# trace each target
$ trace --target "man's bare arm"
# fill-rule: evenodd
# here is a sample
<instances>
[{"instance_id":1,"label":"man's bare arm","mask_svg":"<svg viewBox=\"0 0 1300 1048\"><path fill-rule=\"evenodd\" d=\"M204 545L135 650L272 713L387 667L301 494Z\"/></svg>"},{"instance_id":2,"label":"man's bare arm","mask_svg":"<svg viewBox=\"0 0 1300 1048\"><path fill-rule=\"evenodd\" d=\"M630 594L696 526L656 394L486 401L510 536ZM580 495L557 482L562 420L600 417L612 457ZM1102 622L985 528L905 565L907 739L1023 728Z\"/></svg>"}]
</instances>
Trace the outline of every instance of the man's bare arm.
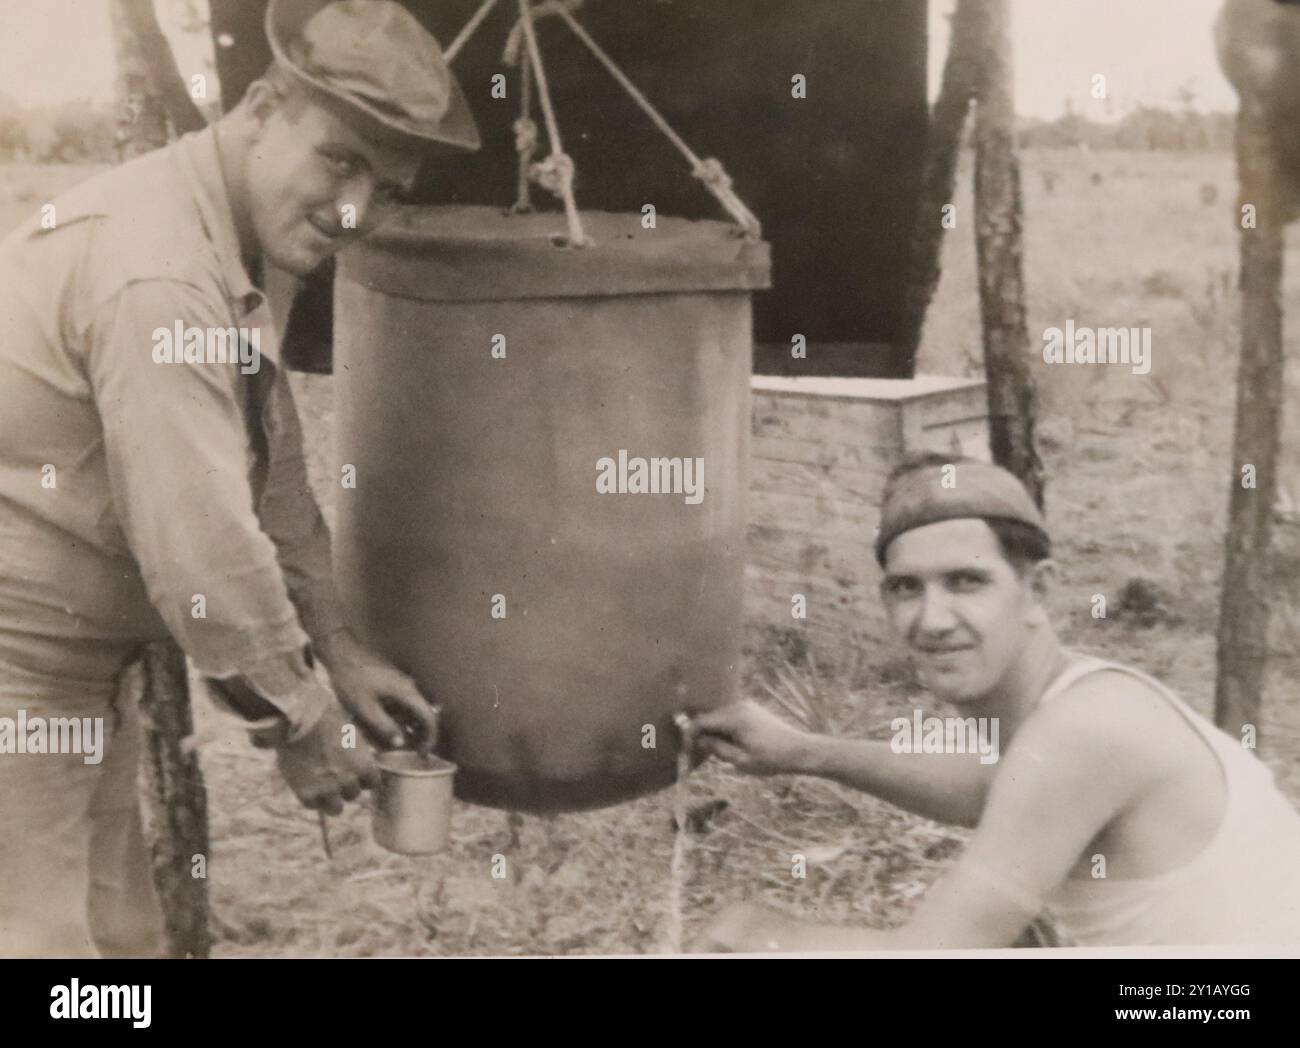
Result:
<instances>
[{"instance_id":1,"label":"man's bare arm","mask_svg":"<svg viewBox=\"0 0 1300 1048\"><path fill-rule=\"evenodd\" d=\"M888 742L846 739L815 735L809 737L808 749L799 769L800 773L820 776L869 793L910 812L945 823L973 828L979 821L996 766L981 763L979 753L956 754L895 753Z\"/></svg>"},{"instance_id":2,"label":"man's bare arm","mask_svg":"<svg viewBox=\"0 0 1300 1048\"><path fill-rule=\"evenodd\" d=\"M1010 946L1042 908L1103 829L1149 788L1156 771L1128 696L1110 690L1103 681L1082 682L1027 722L1000 762L980 826L955 866L930 889L907 924L888 933L893 948L988 948ZM852 934L838 933L827 941L852 941Z\"/></svg>"},{"instance_id":3,"label":"man's bare arm","mask_svg":"<svg viewBox=\"0 0 1300 1048\"><path fill-rule=\"evenodd\" d=\"M702 949L808 951L989 948L1010 946L1037 915L1099 833L1139 796L1157 773L1122 696L1102 694L1095 688L1079 688L1027 722L999 764L978 829L957 864L929 890L906 925L890 930L807 924L764 909L741 905L724 913L702 938Z\"/></svg>"},{"instance_id":4,"label":"man's bare arm","mask_svg":"<svg viewBox=\"0 0 1300 1048\"><path fill-rule=\"evenodd\" d=\"M1140 731L1134 730L1123 696L1108 692L1097 681L1073 689L1027 722L1001 761L982 821L958 863L924 897L910 921L893 934L900 947L995 947L1011 945L1085 853L1090 843L1150 785L1155 772Z\"/></svg>"},{"instance_id":5,"label":"man's bare arm","mask_svg":"<svg viewBox=\"0 0 1300 1048\"><path fill-rule=\"evenodd\" d=\"M820 776L872 794L909 811L950 824L974 826L979 819L995 766L981 763L979 754L896 754L886 742L837 738L801 731L752 701L745 701L697 716L692 723L699 751L733 763L739 770L757 774L804 774Z\"/></svg>"}]
</instances>

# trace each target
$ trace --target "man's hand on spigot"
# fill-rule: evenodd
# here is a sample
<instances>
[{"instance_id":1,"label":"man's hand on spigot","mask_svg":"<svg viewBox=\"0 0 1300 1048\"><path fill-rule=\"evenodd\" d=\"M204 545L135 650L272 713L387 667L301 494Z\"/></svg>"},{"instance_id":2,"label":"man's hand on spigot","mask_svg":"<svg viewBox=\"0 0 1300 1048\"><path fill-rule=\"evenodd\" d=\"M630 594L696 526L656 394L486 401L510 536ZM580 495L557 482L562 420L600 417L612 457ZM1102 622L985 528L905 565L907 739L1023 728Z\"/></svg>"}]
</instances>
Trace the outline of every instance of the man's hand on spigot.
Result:
<instances>
[{"instance_id":1,"label":"man's hand on spigot","mask_svg":"<svg viewBox=\"0 0 1300 1048\"><path fill-rule=\"evenodd\" d=\"M695 716L691 721L690 737L693 741L695 755L702 757L712 755L732 764L739 770L750 774L767 775L800 772L809 750L812 737L749 699Z\"/></svg>"},{"instance_id":2,"label":"man's hand on spigot","mask_svg":"<svg viewBox=\"0 0 1300 1048\"><path fill-rule=\"evenodd\" d=\"M314 648L328 672L331 684L343 707L355 716L372 739L383 748L412 748L427 753L432 751L437 741L438 722L436 709L420 692L412 679L382 656L363 645L345 628L314 644Z\"/></svg>"}]
</instances>

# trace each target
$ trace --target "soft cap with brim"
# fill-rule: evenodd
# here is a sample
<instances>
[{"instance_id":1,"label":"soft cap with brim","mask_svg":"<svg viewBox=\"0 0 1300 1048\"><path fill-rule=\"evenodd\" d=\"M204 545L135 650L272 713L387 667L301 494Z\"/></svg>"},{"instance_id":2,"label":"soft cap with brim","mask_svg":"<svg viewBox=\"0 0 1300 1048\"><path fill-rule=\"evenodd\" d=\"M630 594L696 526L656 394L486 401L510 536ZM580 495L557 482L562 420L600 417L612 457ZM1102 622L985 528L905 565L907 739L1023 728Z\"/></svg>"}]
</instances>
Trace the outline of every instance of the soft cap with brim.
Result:
<instances>
[{"instance_id":1,"label":"soft cap with brim","mask_svg":"<svg viewBox=\"0 0 1300 1048\"><path fill-rule=\"evenodd\" d=\"M440 145L475 151L481 145L478 131L460 87L448 67L439 44L404 7L392 0L272 0L267 13L267 34L275 60L309 88L315 101L378 141L402 147L427 148Z\"/></svg>"},{"instance_id":2,"label":"soft cap with brim","mask_svg":"<svg viewBox=\"0 0 1300 1048\"><path fill-rule=\"evenodd\" d=\"M952 462L951 487L944 486L946 466L942 464L920 467L897 478L889 488L882 511L880 527L875 546L876 559L883 565L885 551L891 541L903 532L926 525L954 519L973 518L1012 520L1032 526L1047 534L1046 522L1021 481L1010 472L998 466L970 460Z\"/></svg>"}]
</instances>

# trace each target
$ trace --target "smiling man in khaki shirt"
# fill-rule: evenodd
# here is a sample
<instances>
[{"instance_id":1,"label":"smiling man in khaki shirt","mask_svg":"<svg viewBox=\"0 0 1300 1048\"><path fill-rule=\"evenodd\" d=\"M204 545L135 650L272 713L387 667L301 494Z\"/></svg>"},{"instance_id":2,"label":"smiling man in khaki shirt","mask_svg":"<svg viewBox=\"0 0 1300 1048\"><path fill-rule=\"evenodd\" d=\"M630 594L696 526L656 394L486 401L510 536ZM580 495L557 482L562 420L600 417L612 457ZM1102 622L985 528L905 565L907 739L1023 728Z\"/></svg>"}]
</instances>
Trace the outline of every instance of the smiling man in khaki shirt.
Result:
<instances>
[{"instance_id":1,"label":"smiling man in khaki shirt","mask_svg":"<svg viewBox=\"0 0 1300 1048\"><path fill-rule=\"evenodd\" d=\"M345 628L329 575L329 536L307 486L299 426L259 273L263 261L292 274L305 275L347 242L373 228L429 151L477 148L477 131L437 44L400 6L387 0L274 0L267 15L276 63L215 126L81 184L0 243L0 956L157 953L162 937L133 788L137 732L132 710L114 700L120 674L145 642L171 634L202 673L224 681L244 716L261 715L254 734L277 749L281 771L304 804L334 812L373 780L368 754L342 745L345 710L390 744L404 737L381 703L395 704L433 731L431 709L404 674L359 644ZM100 762L79 753L18 752L4 744L4 725L100 717L109 737Z\"/></svg>"}]
</instances>

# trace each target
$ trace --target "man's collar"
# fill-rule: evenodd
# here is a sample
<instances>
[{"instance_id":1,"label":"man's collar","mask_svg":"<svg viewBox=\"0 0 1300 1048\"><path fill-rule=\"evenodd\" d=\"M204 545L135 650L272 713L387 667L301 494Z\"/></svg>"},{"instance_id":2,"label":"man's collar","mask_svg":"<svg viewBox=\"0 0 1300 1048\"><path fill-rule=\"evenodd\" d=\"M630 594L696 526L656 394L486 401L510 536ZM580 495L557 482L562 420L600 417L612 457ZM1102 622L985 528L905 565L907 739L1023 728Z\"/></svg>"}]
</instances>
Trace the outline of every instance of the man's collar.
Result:
<instances>
[{"instance_id":1,"label":"man's collar","mask_svg":"<svg viewBox=\"0 0 1300 1048\"><path fill-rule=\"evenodd\" d=\"M254 283L243 263L242 254L228 192L223 175L215 124L204 129L187 134L175 144L176 156L189 185L207 235L215 249L223 282L232 301L238 302L245 316L268 305L266 295ZM275 366L279 365L277 340L273 333L270 339L263 338L263 351Z\"/></svg>"},{"instance_id":2,"label":"man's collar","mask_svg":"<svg viewBox=\"0 0 1300 1048\"><path fill-rule=\"evenodd\" d=\"M216 140L216 129L214 125L186 135L176 143L177 156L188 181L207 234L216 248L223 280L231 298L242 301L250 295L261 295L244 266L229 197L222 175L220 157Z\"/></svg>"}]
</instances>

